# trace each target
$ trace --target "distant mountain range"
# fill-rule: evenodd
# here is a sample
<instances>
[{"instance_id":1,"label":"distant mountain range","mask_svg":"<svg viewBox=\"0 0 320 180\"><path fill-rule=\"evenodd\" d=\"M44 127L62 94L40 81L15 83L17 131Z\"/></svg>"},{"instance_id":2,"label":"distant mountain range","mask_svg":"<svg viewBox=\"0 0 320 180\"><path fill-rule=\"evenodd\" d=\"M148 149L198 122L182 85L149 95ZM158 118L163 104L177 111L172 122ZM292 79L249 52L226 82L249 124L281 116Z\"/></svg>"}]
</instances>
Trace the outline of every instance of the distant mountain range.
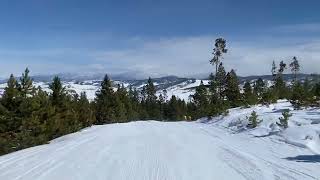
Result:
<instances>
[{"instance_id":1,"label":"distant mountain range","mask_svg":"<svg viewBox=\"0 0 320 180\"><path fill-rule=\"evenodd\" d=\"M55 76L59 76L62 81L76 81L97 80L102 80L105 74L104 73L86 74L61 73L57 74L45 75L36 75L32 76L32 80L39 82L50 82ZM154 81L160 83L158 84L162 84L166 82L178 82L183 81L189 79L189 80L196 79L206 79L208 78L190 77L180 77L172 75L170 76L166 76L158 78L153 78ZM146 79L141 79L131 78L134 77L127 74L122 74L112 75L111 73L111 79L118 81L126 81L136 83L146 81ZM254 75L252 76L239 76L239 78L240 82L256 80L256 79L261 78L264 80L272 80L274 76L270 75ZM302 80L306 78L312 79L319 78L320 76L316 74L298 74L298 79ZM291 74L284 74L283 76L285 81L288 81L293 79L293 75ZM0 78L0 83L6 82L8 78ZM206 76L201 76L204 77Z\"/></svg>"}]
</instances>

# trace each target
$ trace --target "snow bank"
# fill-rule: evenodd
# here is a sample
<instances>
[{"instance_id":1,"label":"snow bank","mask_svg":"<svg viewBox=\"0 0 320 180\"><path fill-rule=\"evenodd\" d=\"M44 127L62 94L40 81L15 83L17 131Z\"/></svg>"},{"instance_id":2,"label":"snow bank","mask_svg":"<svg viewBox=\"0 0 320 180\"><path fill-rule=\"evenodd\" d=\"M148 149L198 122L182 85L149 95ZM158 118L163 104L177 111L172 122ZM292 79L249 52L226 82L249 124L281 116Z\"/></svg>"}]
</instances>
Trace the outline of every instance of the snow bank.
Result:
<instances>
[{"instance_id":1,"label":"snow bank","mask_svg":"<svg viewBox=\"0 0 320 180\"><path fill-rule=\"evenodd\" d=\"M227 116L222 116L216 117L211 120L207 122L203 119L200 119L199 122L203 122L217 126L221 128L225 128L233 133L245 133L252 136L257 137L262 137L276 135L279 139L279 140L295 146L306 148L310 149L313 153L320 154L320 108L309 108L301 110L294 110L290 102L284 100L280 100L276 103L268 106L258 105L253 106L249 108L236 108L230 109ZM282 117L282 112L287 109L289 109L292 115L289 119L289 127L285 130L279 127L276 123L279 122L279 117ZM254 110L258 114L258 119L263 121L255 128L251 129L247 127L248 123L248 118Z\"/></svg>"}]
</instances>

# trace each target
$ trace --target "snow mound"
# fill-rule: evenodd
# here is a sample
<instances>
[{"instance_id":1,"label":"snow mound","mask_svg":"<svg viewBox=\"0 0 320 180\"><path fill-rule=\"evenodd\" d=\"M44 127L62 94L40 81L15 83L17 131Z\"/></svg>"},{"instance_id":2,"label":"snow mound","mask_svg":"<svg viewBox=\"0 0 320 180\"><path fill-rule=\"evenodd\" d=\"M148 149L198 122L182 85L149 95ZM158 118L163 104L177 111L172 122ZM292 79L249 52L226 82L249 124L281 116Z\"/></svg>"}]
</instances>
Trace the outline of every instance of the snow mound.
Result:
<instances>
[{"instance_id":1,"label":"snow mound","mask_svg":"<svg viewBox=\"0 0 320 180\"><path fill-rule=\"evenodd\" d=\"M252 136L257 137L264 137L268 136L275 135L280 138L279 140L295 146L307 148L313 152L313 153L320 154L320 108L309 108L301 110L296 110L292 107L291 103L285 100L280 100L276 103L272 104L268 106L258 105L253 106L249 108L236 108L230 109L228 115L216 117L211 120L206 122L205 119L200 119L199 122L203 122L217 126L221 128L225 128L233 133L245 133ZM279 117L282 117L282 112L287 109L289 109L292 115L289 119L289 127L284 130L277 125L277 122L279 122ZM255 128L251 129L247 127L248 123L248 118L254 110L258 114L258 119L263 121Z\"/></svg>"}]
</instances>

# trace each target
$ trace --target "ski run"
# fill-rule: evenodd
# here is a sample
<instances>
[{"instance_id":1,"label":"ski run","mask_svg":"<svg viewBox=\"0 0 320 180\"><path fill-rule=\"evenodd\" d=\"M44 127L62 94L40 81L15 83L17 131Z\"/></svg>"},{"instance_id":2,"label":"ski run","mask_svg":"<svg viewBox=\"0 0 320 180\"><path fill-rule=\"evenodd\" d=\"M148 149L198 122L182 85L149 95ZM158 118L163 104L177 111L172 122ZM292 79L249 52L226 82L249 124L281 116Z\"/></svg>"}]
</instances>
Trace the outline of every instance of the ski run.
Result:
<instances>
[{"instance_id":1,"label":"ski run","mask_svg":"<svg viewBox=\"0 0 320 180\"><path fill-rule=\"evenodd\" d=\"M270 180L274 179L293 180L305 180L320 179L320 109L293 110L290 104L286 101L280 101L267 107L260 105L249 108L237 108L229 110L229 115L214 118L210 120L204 118L194 122L173 122L141 121L119 124L111 124L91 127L56 139L45 145L30 148L6 155L0 157L0 180L7 180L151 180ZM284 109L291 109L292 116L289 120L289 128L282 130L276 124ZM257 112L258 119L263 120L256 128L249 130L246 126L248 117L253 110Z\"/></svg>"}]
</instances>

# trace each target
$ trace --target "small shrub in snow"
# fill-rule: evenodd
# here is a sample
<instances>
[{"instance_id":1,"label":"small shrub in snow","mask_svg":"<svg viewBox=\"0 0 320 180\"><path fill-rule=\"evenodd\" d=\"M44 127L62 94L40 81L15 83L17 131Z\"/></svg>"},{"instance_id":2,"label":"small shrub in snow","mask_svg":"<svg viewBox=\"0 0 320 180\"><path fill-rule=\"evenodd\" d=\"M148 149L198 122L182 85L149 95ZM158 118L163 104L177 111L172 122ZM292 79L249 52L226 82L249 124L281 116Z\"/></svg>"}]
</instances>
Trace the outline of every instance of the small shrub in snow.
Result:
<instances>
[{"instance_id":1,"label":"small shrub in snow","mask_svg":"<svg viewBox=\"0 0 320 180\"><path fill-rule=\"evenodd\" d=\"M248 121L249 121L247 127L252 128L258 127L257 126L258 124L262 122L262 120L259 120L258 117L257 113L254 111L253 110L250 116L251 117L247 117Z\"/></svg>"},{"instance_id":2,"label":"small shrub in snow","mask_svg":"<svg viewBox=\"0 0 320 180\"><path fill-rule=\"evenodd\" d=\"M279 124L277 121L277 125L281 127L286 129L287 127L288 129L288 122L290 116L291 118L292 114L291 114L289 109L286 109L283 113L282 111L282 116L284 116L279 118L280 122Z\"/></svg>"}]
</instances>

